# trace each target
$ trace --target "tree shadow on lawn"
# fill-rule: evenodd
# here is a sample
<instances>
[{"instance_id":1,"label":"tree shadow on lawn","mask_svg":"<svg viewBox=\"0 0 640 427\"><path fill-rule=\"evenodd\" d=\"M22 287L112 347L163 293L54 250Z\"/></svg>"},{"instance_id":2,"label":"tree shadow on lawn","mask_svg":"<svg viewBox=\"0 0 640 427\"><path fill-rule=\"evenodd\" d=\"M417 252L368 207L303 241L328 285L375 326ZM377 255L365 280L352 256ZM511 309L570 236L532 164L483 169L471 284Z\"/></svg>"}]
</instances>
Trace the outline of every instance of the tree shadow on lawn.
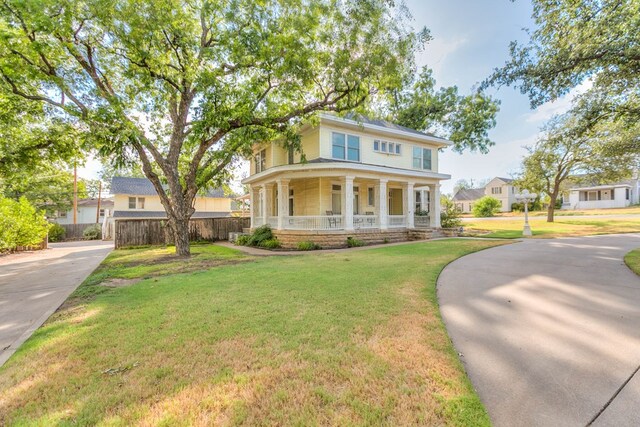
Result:
<instances>
[{"instance_id":1,"label":"tree shadow on lawn","mask_svg":"<svg viewBox=\"0 0 640 427\"><path fill-rule=\"evenodd\" d=\"M143 280L134 286L110 289L56 315L27 342L0 371L0 423L27 423L130 424L142 421L154 424L382 424L442 424L465 416L479 424L488 424L487 416L469 384L449 342L435 304L435 279L445 264L463 254L498 244L493 242L465 241L443 241L367 251L281 258L263 258L238 266L223 265L209 270Z\"/></svg>"}]
</instances>

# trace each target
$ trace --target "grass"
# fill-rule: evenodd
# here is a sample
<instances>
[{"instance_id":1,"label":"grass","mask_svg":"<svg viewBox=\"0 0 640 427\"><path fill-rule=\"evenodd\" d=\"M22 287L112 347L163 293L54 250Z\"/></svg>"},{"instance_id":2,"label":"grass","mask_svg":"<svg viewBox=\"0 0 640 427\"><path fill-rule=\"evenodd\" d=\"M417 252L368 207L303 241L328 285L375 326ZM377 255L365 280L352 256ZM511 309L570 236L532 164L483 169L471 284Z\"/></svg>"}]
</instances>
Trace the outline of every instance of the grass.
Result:
<instances>
[{"instance_id":1,"label":"grass","mask_svg":"<svg viewBox=\"0 0 640 427\"><path fill-rule=\"evenodd\" d=\"M620 208L594 209L584 210L566 210L556 209L554 216L602 215L621 215L640 214L640 206L635 205L630 207ZM517 216L523 216L524 212L517 212L502 212L497 214L496 216L508 217ZM530 211L528 215L535 217L547 217L547 210L543 211ZM462 216L466 217L473 217L469 214Z\"/></svg>"},{"instance_id":2,"label":"grass","mask_svg":"<svg viewBox=\"0 0 640 427\"><path fill-rule=\"evenodd\" d=\"M533 237L547 238L607 234L640 232L640 219L616 219L612 218L589 220L591 219L578 219L556 218L553 223L547 223L546 219L530 218L529 222L533 233ZM490 220L476 219L463 224L465 228L469 230L469 235L480 235L485 237L514 239L522 237L523 220Z\"/></svg>"},{"instance_id":3,"label":"grass","mask_svg":"<svg viewBox=\"0 0 640 427\"><path fill-rule=\"evenodd\" d=\"M624 260L627 266L638 275L640 276L640 248L628 252L625 256Z\"/></svg>"},{"instance_id":4,"label":"grass","mask_svg":"<svg viewBox=\"0 0 640 427\"><path fill-rule=\"evenodd\" d=\"M445 264L468 253L500 244L496 241L446 240L358 251L249 259L230 249L204 245L193 251L220 264L206 270L167 275L180 267L167 249L116 250L80 288L82 303L68 306L51 317L0 370L0 425L343 425L489 425L487 414L469 382L446 333L437 307L435 281ZM105 287L97 282L112 277L146 278L157 259L163 261L152 274L160 274L129 286ZM223 258L230 262L245 260L242 264L220 265Z\"/></svg>"}]
</instances>

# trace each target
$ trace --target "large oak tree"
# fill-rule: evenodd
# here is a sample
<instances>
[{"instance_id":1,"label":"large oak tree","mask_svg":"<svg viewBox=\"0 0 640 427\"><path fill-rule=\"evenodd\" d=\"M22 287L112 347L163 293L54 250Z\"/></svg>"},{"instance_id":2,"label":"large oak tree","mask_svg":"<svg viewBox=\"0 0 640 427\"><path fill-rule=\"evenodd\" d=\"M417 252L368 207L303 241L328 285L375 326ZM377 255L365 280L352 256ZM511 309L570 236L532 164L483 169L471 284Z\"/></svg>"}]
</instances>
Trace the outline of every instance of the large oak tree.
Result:
<instances>
[{"instance_id":1,"label":"large oak tree","mask_svg":"<svg viewBox=\"0 0 640 427\"><path fill-rule=\"evenodd\" d=\"M412 65L415 48L425 36L410 31L401 9L386 0L231 0L227 1L57 0L2 0L0 7L0 92L52 107L55 113L92 137L100 153L116 163L141 162L144 173L153 184L166 210L179 255L189 255L188 222L194 211L193 200L200 188L223 181L229 164L240 155L248 155L253 142L284 135L287 142L295 146L295 127L319 110L345 111L361 107L372 93L398 86Z\"/></svg>"}]
</instances>

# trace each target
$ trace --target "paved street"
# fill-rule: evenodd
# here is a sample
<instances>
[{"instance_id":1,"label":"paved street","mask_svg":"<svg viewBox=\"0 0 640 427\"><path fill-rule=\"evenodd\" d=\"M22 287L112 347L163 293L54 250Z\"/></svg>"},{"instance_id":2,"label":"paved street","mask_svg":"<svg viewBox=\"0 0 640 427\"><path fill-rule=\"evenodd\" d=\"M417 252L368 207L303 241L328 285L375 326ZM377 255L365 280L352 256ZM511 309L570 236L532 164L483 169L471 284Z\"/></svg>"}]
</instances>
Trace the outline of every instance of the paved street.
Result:
<instances>
[{"instance_id":1,"label":"paved street","mask_svg":"<svg viewBox=\"0 0 640 427\"><path fill-rule=\"evenodd\" d=\"M21 253L0 257L0 366L4 363L27 338L61 305L68 296L99 264L113 248L113 242L91 241L54 243L47 250Z\"/></svg>"},{"instance_id":2,"label":"paved street","mask_svg":"<svg viewBox=\"0 0 640 427\"><path fill-rule=\"evenodd\" d=\"M623 264L623 255L640 245L640 234L555 239L533 239L480 252L456 260L444 270L438 282L438 295L445 324L471 379L496 426L584 426L590 424L608 426L640 426L640 371L640 279Z\"/></svg>"}]
</instances>

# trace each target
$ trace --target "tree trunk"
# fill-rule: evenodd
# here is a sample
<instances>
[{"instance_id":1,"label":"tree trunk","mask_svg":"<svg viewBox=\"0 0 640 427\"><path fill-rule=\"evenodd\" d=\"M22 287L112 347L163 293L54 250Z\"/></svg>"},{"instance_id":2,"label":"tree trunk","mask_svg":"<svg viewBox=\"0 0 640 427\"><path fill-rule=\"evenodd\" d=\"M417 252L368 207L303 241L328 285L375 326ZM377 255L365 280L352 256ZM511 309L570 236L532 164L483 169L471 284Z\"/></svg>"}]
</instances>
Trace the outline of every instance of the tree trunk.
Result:
<instances>
[{"instance_id":1,"label":"tree trunk","mask_svg":"<svg viewBox=\"0 0 640 427\"><path fill-rule=\"evenodd\" d=\"M185 218L176 218L172 221L173 225L174 241L176 249L176 255L186 257L190 256L189 228L189 217Z\"/></svg>"},{"instance_id":2,"label":"tree trunk","mask_svg":"<svg viewBox=\"0 0 640 427\"><path fill-rule=\"evenodd\" d=\"M554 218L555 206L558 194L554 193L550 195L550 203L548 207L547 220L547 222L554 222Z\"/></svg>"}]
</instances>

